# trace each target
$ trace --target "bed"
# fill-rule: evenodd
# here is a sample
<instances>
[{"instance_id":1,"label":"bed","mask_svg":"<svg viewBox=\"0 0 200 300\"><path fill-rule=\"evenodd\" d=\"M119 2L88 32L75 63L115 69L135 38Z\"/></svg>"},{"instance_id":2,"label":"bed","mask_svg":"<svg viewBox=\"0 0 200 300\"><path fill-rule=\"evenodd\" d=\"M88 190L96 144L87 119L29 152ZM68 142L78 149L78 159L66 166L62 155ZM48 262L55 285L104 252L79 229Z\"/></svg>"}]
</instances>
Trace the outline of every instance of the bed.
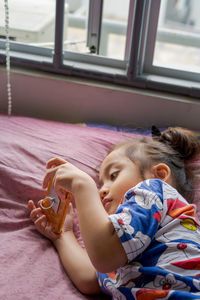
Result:
<instances>
[{"instance_id":1,"label":"bed","mask_svg":"<svg viewBox=\"0 0 200 300\"><path fill-rule=\"evenodd\" d=\"M0 115L0 260L1 264L0 279L1 286L0 291L0 299L7 300L16 300L70 299L107 299L107 296L95 297L88 297L80 293L74 286L63 269L56 251L49 241L38 233L29 217L29 213L26 202L31 198L35 203L45 195L42 185L46 161L55 156L63 158L90 174L98 182L98 167L111 145L124 139L150 134L150 130L120 128L114 127L102 128L95 125L90 126L57 122L25 117ZM200 202L198 202L200 187L198 182L195 187L195 201L199 214L200 208ZM76 218L74 224L75 233L81 245L83 246ZM200 161L199 157L192 165L199 172L197 167Z\"/></svg>"}]
</instances>

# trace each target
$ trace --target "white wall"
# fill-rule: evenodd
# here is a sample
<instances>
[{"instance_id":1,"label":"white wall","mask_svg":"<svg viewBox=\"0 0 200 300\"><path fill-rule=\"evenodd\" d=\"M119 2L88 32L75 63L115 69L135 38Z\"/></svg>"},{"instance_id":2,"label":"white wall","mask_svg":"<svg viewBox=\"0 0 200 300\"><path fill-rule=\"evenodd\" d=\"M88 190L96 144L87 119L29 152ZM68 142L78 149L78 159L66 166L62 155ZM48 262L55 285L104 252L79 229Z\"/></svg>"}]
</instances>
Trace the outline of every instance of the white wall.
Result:
<instances>
[{"instance_id":1,"label":"white wall","mask_svg":"<svg viewBox=\"0 0 200 300\"><path fill-rule=\"evenodd\" d=\"M16 70L11 74L13 105L13 114L56 120L67 122L87 122L104 123L116 125L126 125L138 127L148 127L154 124L158 126L173 126L177 125L193 129L200 129L200 123L199 119L200 113L200 101L192 99L148 91L143 91L138 89L128 88L84 80L80 80L58 76L48 75L47 73L25 72L21 70ZM7 109L6 78L6 72L0 67L0 111L6 113Z\"/></svg>"}]
</instances>

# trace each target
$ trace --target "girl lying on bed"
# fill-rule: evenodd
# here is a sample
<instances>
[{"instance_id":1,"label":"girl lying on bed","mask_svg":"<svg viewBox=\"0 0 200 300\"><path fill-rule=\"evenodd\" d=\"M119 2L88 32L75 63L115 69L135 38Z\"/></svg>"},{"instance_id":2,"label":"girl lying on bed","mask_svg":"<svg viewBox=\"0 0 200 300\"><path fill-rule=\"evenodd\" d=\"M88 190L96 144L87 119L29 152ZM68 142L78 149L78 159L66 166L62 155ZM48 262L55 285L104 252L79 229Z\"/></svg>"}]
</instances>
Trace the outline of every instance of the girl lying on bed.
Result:
<instances>
[{"instance_id":1,"label":"girl lying on bed","mask_svg":"<svg viewBox=\"0 0 200 300\"><path fill-rule=\"evenodd\" d=\"M94 181L90 176L73 165L60 158L51 159L47 164L47 171L42 187L47 188L49 180L53 180L54 188L61 200L64 196L64 191L70 191L75 199L81 233L86 249L81 248L73 233L73 209L71 204L65 223L64 231L59 235L52 232L51 227L39 206L35 207L33 201L29 200L30 215L38 231L51 240L56 248L65 269L73 282L81 292L86 294L107 293L115 299L200 299L200 224L195 213L195 207L192 203L193 181L194 177L189 166L188 162L200 153L200 143L196 136L190 131L180 128L170 128L161 133L157 130L152 139L132 140L126 141L115 146L108 154L101 165L99 177L101 186L99 192Z\"/></svg>"}]
</instances>

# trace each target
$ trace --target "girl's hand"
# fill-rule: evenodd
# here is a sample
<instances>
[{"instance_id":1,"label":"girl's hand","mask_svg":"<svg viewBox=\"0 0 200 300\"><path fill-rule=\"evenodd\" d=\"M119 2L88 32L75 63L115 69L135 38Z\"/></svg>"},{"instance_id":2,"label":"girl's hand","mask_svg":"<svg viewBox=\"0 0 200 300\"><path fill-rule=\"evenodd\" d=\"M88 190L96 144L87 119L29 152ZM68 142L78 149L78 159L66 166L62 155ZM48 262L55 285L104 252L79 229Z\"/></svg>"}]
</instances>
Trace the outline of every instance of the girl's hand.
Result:
<instances>
[{"instance_id":1,"label":"girl's hand","mask_svg":"<svg viewBox=\"0 0 200 300\"><path fill-rule=\"evenodd\" d=\"M49 182L51 179L53 183L53 187L58 196L61 198L65 192L65 191L69 192L74 193L76 187L80 183L88 184L86 182L93 181L91 177L87 174L76 167L70 163L60 158L54 158L48 161L46 166L48 170L44 178L43 183L43 188L47 188Z\"/></svg>"},{"instance_id":2,"label":"girl's hand","mask_svg":"<svg viewBox=\"0 0 200 300\"><path fill-rule=\"evenodd\" d=\"M29 200L28 205L30 212L30 217L34 223L37 230L43 235L49 239L53 241L56 241L54 240L58 239L59 235L52 232L52 228L46 217L43 213L41 208L40 207L40 201L38 202L38 206L37 208L32 200Z\"/></svg>"},{"instance_id":3,"label":"girl's hand","mask_svg":"<svg viewBox=\"0 0 200 300\"><path fill-rule=\"evenodd\" d=\"M34 223L36 228L40 233L53 242L60 238L60 237L64 232L69 231L73 231L73 216L74 216L72 204L70 202L69 206L69 210L66 217L64 226L63 227L63 232L60 233L62 234L57 234L52 231L52 228L46 217L43 213L41 208L40 207L40 201L38 202L38 206L37 208L32 200L29 200L28 205L28 206L30 210L30 217Z\"/></svg>"}]
</instances>

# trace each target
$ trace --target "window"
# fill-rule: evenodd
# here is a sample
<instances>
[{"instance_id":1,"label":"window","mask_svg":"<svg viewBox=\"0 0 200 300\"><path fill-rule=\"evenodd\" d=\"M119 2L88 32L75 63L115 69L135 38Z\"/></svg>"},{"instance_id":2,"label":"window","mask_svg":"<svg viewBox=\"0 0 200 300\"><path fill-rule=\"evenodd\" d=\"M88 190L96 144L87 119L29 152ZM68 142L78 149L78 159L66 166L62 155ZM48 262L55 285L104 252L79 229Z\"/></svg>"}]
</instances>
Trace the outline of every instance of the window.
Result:
<instances>
[{"instance_id":1,"label":"window","mask_svg":"<svg viewBox=\"0 0 200 300\"><path fill-rule=\"evenodd\" d=\"M131 86L166 91L196 97L200 97L200 22L198 16L200 9L200 0L194 0L55 0L42 0L38 1L30 0L9 0L9 32L11 65L17 65L62 74L69 74L73 76L81 76ZM4 8L4 0L0 0L0 63L5 63L6 59Z\"/></svg>"},{"instance_id":2,"label":"window","mask_svg":"<svg viewBox=\"0 0 200 300\"><path fill-rule=\"evenodd\" d=\"M67 35L63 42L63 48L67 51L85 54L98 54L104 57L123 60L125 55L126 39L126 33L128 21L129 0L125 0L121 1L117 0L107 0L101 1L82 1L82 5L80 7L81 1L76 1L79 2L79 6L75 6L73 1L67 1L68 4L69 14L64 16L67 24Z\"/></svg>"},{"instance_id":3,"label":"window","mask_svg":"<svg viewBox=\"0 0 200 300\"><path fill-rule=\"evenodd\" d=\"M158 25L154 24L150 25L148 30L153 32L149 35L148 44L150 45L150 49L146 51L146 60L144 64L144 70L148 73L159 75L164 75L168 77L180 79L189 80L191 87L199 87L200 75L199 77L200 69L200 24L198 16L198 12L200 9L200 2L193 0L183 0L179 1L171 0L162 0L160 4L160 8L157 14L157 21ZM155 2L150 9L156 9ZM154 42L150 42L150 36ZM188 83L182 82L183 85Z\"/></svg>"},{"instance_id":4,"label":"window","mask_svg":"<svg viewBox=\"0 0 200 300\"><path fill-rule=\"evenodd\" d=\"M159 24L157 30L155 49L153 61L153 65L158 66L174 69L198 73L200 73L200 21L198 17L198 13L200 10L200 5L199 1L170 1L172 2L164 0L162 4L159 16Z\"/></svg>"}]
</instances>

